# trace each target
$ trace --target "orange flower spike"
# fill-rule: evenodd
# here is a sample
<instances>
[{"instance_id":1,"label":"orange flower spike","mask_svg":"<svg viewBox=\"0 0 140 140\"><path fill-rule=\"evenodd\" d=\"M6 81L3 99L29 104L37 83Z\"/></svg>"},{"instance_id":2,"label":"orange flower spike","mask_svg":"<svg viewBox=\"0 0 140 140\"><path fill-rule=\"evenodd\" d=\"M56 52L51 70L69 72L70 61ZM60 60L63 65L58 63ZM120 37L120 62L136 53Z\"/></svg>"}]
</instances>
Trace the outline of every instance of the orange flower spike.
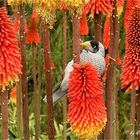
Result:
<instances>
[{"instance_id":1,"label":"orange flower spike","mask_svg":"<svg viewBox=\"0 0 140 140\"><path fill-rule=\"evenodd\" d=\"M102 82L101 82L99 74L95 68L89 63L82 63L80 64L74 64L73 66L74 70L71 73L69 78L68 93L70 103L69 105L68 114L68 118L70 122L71 126L73 130L79 137L84 139L88 138L95 138L99 135L106 123L107 119L106 113L106 109L104 104L103 93L103 89Z\"/></svg>"},{"instance_id":2,"label":"orange flower spike","mask_svg":"<svg viewBox=\"0 0 140 140\"><path fill-rule=\"evenodd\" d=\"M104 35L103 39L104 45L106 49L109 49L110 45L110 25L111 27L110 22L110 15L106 17L106 20L104 26ZM123 9L123 7L124 1L122 0L118 0L117 2L118 12L119 10L119 15L120 15Z\"/></svg>"},{"instance_id":3,"label":"orange flower spike","mask_svg":"<svg viewBox=\"0 0 140 140\"><path fill-rule=\"evenodd\" d=\"M13 87L10 93L10 98L12 102L16 104L16 87Z\"/></svg>"},{"instance_id":4,"label":"orange flower spike","mask_svg":"<svg viewBox=\"0 0 140 140\"><path fill-rule=\"evenodd\" d=\"M125 31L127 31L129 19L134 7L137 5L138 6L140 6L140 1L138 0L127 0L126 3L126 7L124 19L124 25Z\"/></svg>"},{"instance_id":5,"label":"orange flower spike","mask_svg":"<svg viewBox=\"0 0 140 140\"><path fill-rule=\"evenodd\" d=\"M29 29L27 35L27 42L31 44L34 43L40 43L40 38L39 34L37 30L37 14L35 9L34 9L30 20L30 24Z\"/></svg>"},{"instance_id":6,"label":"orange flower spike","mask_svg":"<svg viewBox=\"0 0 140 140\"><path fill-rule=\"evenodd\" d=\"M19 17L20 16L18 11L15 15L15 19L13 25L16 33L20 32L19 31L20 22ZM29 32L28 31L27 27L27 23L25 19L24 23L25 33Z\"/></svg>"},{"instance_id":7,"label":"orange flower spike","mask_svg":"<svg viewBox=\"0 0 140 140\"><path fill-rule=\"evenodd\" d=\"M21 69L22 67L21 62L20 49L18 47L18 42L16 38L15 31L13 28L12 22L10 18L11 17L8 17L6 9L3 7L4 8L0 8L0 63L0 86L2 86L2 88L4 91L7 85L12 83L13 81L18 80L18 74L21 74Z\"/></svg>"},{"instance_id":8,"label":"orange flower spike","mask_svg":"<svg viewBox=\"0 0 140 140\"><path fill-rule=\"evenodd\" d=\"M121 77L122 83L122 89L127 88L127 92L133 88L136 90L140 89L139 88L140 82L140 73L139 75L140 67L140 29L139 31L140 27L140 7L135 6L137 7L133 8L133 12L132 12L128 23L127 36L127 42L128 42L126 50L123 64Z\"/></svg>"},{"instance_id":9,"label":"orange flower spike","mask_svg":"<svg viewBox=\"0 0 140 140\"><path fill-rule=\"evenodd\" d=\"M121 59L119 55L119 53L116 59L116 63L117 65L121 65Z\"/></svg>"},{"instance_id":10,"label":"orange flower spike","mask_svg":"<svg viewBox=\"0 0 140 140\"><path fill-rule=\"evenodd\" d=\"M107 14L111 15L112 11L112 6L110 1L108 0L90 0L89 3L84 6L84 10L86 13L90 13L90 16L93 17L94 15L94 13L99 14L100 11L102 14Z\"/></svg>"},{"instance_id":11,"label":"orange flower spike","mask_svg":"<svg viewBox=\"0 0 140 140\"><path fill-rule=\"evenodd\" d=\"M19 12L17 12L15 16L15 19L13 25L15 29L16 33L18 33L19 29L19 23L20 25L19 16Z\"/></svg>"},{"instance_id":12,"label":"orange flower spike","mask_svg":"<svg viewBox=\"0 0 140 140\"><path fill-rule=\"evenodd\" d=\"M128 43L134 45L132 46L136 45L139 45L140 47L140 29L139 31L140 27L140 6L139 8L135 7L135 9L134 8L130 18L128 29L127 33L127 37ZM135 11L136 13L133 12Z\"/></svg>"},{"instance_id":13,"label":"orange flower spike","mask_svg":"<svg viewBox=\"0 0 140 140\"><path fill-rule=\"evenodd\" d=\"M104 45L106 49L109 49L110 45L110 16L107 16L106 19L104 26L104 32L103 39Z\"/></svg>"},{"instance_id":14,"label":"orange flower spike","mask_svg":"<svg viewBox=\"0 0 140 140\"><path fill-rule=\"evenodd\" d=\"M82 16L80 20L80 34L83 35L88 35L88 26L86 18L86 14L82 14Z\"/></svg>"},{"instance_id":15,"label":"orange flower spike","mask_svg":"<svg viewBox=\"0 0 140 140\"><path fill-rule=\"evenodd\" d=\"M123 10L124 0L117 0L117 5L118 15L120 16Z\"/></svg>"},{"instance_id":16,"label":"orange flower spike","mask_svg":"<svg viewBox=\"0 0 140 140\"><path fill-rule=\"evenodd\" d=\"M65 1L62 1L60 4L60 9L63 10L67 10L68 7L67 6Z\"/></svg>"}]
</instances>

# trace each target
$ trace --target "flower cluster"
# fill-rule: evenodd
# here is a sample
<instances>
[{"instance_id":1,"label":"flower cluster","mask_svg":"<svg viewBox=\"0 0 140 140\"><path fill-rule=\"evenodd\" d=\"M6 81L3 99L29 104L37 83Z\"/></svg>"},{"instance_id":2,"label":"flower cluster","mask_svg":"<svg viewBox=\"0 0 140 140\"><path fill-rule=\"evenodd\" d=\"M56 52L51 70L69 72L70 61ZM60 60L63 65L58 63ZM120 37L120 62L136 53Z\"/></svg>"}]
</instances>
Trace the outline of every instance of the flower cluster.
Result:
<instances>
[{"instance_id":1,"label":"flower cluster","mask_svg":"<svg viewBox=\"0 0 140 140\"><path fill-rule=\"evenodd\" d=\"M59 2L59 9L65 10L68 9L70 10L72 14L75 14L80 17L82 13L82 9L85 4L89 2L89 0L58 0Z\"/></svg>"},{"instance_id":2,"label":"flower cluster","mask_svg":"<svg viewBox=\"0 0 140 140\"><path fill-rule=\"evenodd\" d=\"M18 79L18 74L21 74L21 69L22 67L21 62L20 49L18 47L18 42L16 38L15 31L13 28L11 19L7 16L7 12L5 8L0 8L0 86L2 86L2 89L5 90L6 86L14 81Z\"/></svg>"},{"instance_id":3,"label":"flower cluster","mask_svg":"<svg viewBox=\"0 0 140 140\"><path fill-rule=\"evenodd\" d=\"M80 35L87 35L89 31L88 30L88 25L87 21L86 14L83 13L80 20Z\"/></svg>"},{"instance_id":4,"label":"flower cluster","mask_svg":"<svg viewBox=\"0 0 140 140\"><path fill-rule=\"evenodd\" d=\"M26 3L31 3L33 1L31 0L7 0L8 4L14 7L15 7L21 4Z\"/></svg>"},{"instance_id":5,"label":"flower cluster","mask_svg":"<svg viewBox=\"0 0 140 140\"><path fill-rule=\"evenodd\" d=\"M140 46L140 8L135 7L134 11L135 11L135 13L133 12L132 16L129 18L129 22L127 34L128 43L133 45L134 47L134 45L139 46Z\"/></svg>"},{"instance_id":6,"label":"flower cluster","mask_svg":"<svg viewBox=\"0 0 140 140\"><path fill-rule=\"evenodd\" d=\"M10 98L13 103L16 104L16 87L17 86L13 87L10 93Z\"/></svg>"},{"instance_id":7,"label":"flower cluster","mask_svg":"<svg viewBox=\"0 0 140 140\"><path fill-rule=\"evenodd\" d=\"M19 12L16 12L15 15L15 19L13 25L16 33L18 34L19 33L20 23L20 16ZM24 17L24 28L26 34L28 31L26 19Z\"/></svg>"},{"instance_id":8,"label":"flower cluster","mask_svg":"<svg viewBox=\"0 0 140 140\"><path fill-rule=\"evenodd\" d=\"M94 13L99 14L101 12L103 14L107 14L111 15L112 11L112 6L110 0L90 0L89 3L87 3L84 7L83 11L87 13L89 13L91 14L89 15L93 17L94 15Z\"/></svg>"},{"instance_id":9,"label":"flower cluster","mask_svg":"<svg viewBox=\"0 0 140 140\"><path fill-rule=\"evenodd\" d=\"M60 0L59 7L59 9L63 10L67 10L68 8L66 2L66 0Z\"/></svg>"},{"instance_id":10,"label":"flower cluster","mask_svg":"<svg viewBox=\"0 0 140 140\"><path fill-rule=\"evenodd\" d=\"M69 9L74 10L78 10L79 9L82 13L82 9L84 5L85 4L90 0L66 0L66 3L69 8Z\"/></svg>"},{"instance_id":11,"label":"flower cluster","mask_svg":"<svg viewBox=\"0 0 140 140\"><path fill-rule=\"evenodd\" d=\"M128 25L131 14L133 11L133 7L138 6L140 6L140 1L138 0L129 0L127 1L126 2L126 7L124 19L124 26L126 33L127 31Z\"/></svg>"},{"instance_id":12,"label":"flower cluster","mask_svg":"<svg viewBox=\"0 0 140 140\"><path fill-rule=\"evenodd\" d=\"M46 21L46 22L50 27L51 28L52 28L54 21L57 8L58 10L59 4L59 0L34 0L34 2L37 12L42 19Z\"/></svg>"},{"instance_id":13,"label":"flower cluster","mask_svg":"<svg viewBox=\"0 0 140 140\"><path fill-rule=\"evenodd\" d=\"M30 20L30 24L29 29L27 35L27 43L31 44L34 43L39 43L40 42L40 38L39 34L37 30L37 16L36 9L34 9Z\"/></svg>"},{"instance_id":14,"label":"flower cluster","mask_svg":"<svg viewBox=\"0 0 140 140\"><path fill-rule=\"evenodd\" d=\"M110 29L111 25L110 22L111 24L111 19L109 14L106 18L106 20L104 26L104 35L103 39L104 45L106 49L109 49L110 45ZM122 12L124 1L122 0L118 0L117 3L117 8L118 14L119 16Z\"/></svg>"},{"instance_id":15,"label":"flower cluster","mask_svg":"<svg viewBox=\"0 0 140 140\"><path fill-rule=\"evenodd\" d=\"M99 73L98 72L90 63L82 63L80 64L74 64L73 66L74 70L71 73L69 78L68 93L70 103L69 105L68 114L68 118L70 122L72 128L75 133L80 137L85 139L88 138L96 138L99 134L105 125L107 120L106 111L105 104L104 106L103 92L103 88Z\"/></svg>"},{"instance_id":16,"label":"flower cluster","mask_svg":"<svg viewBox=\"0 0 140 140\"><path fill-rule=\"evenodd\" d=\"M138 90L140 85L140 13L140 7L138 7L136 6L133 10L129 18L128 24L127 35L127 45L125 53L124 62L123 62L121 78L122 82L122 88L126 88L127 89L126 92L127 92L133 88L136 90Z\"/></svg>"},{"instance_id":17,"label":"flower cluster","mask_svg":"<svg viewBox=\"0 0 140 140\"><path fill-rule=\"evenodd\" d=\"M117 7L118 15L120 16L123 10L124 0L117 0Z\"/></svg>"}]
</instances>

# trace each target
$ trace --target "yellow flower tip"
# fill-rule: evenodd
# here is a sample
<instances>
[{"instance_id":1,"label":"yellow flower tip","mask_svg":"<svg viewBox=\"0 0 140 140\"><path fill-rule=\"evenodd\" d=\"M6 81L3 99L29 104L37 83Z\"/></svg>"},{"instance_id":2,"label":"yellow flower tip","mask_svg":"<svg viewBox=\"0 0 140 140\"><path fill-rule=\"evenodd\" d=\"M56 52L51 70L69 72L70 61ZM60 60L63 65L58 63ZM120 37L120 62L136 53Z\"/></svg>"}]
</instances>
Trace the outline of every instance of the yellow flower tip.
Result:
<instances>
[{"instance_id":1,"label":"yellow flower tip","mask_svg":"<svg viewBox=\"0 0 140 140\"><path fill-rule=\"evenodd\" d=\"M89 0L66 0L65 2L69 10L73 11L71 12L76 12L76 14L81 15L83 7L86 3L88 3Z\"/></svg>"},{"instance_id":2,"label":"yellow flower tip","mask_svg":"<svg viewBox=\"0 0 140 140\"><path fill-rule=\"evenodd\" d=\"M32 3L32 0L7 0L8 4L12 6L17 6L24 3Z\"/></svg>"},{"instance_id":3,"label":"yellow flower tip","mask_svg":"<svg viewBox=\"0 0 140 140\"><path fill-rule=\"evenodd\" d=\"M16 103L16 87L13 87L10 93L10 97L11 103L12 101L15 105Z\"/></svg>"},{"instance_id":4,"label":"yellow flower tip","mask_svg":"<svg viewBox=\"0 0 140 140\"><path fill-rule=\"evenodd\" d=\"M15 76L10 76L12 77L9 76L7 80L8 81L3 82L5 83L0 82L0 85L3 91L7 90L6 89L6 87L10 86L8 85L13 85L14 83L19 81L19 79L17 75Z\"/></svg>"},{"instance_id":5,"label":"yellow flower tip","mask_svg":"<svg viewBox=\"0 0 140 140\"><path fill-rule=\"evenodd\" d=\"M99 134L100 134L106 123L106 119L107 121L106 117L104 120L98 122L96 126L94 123L84 126L82 126L72 127L73 131L78 135L78 137L85 139L92 138L96 139Z\"/></svg>"}]
</instances>

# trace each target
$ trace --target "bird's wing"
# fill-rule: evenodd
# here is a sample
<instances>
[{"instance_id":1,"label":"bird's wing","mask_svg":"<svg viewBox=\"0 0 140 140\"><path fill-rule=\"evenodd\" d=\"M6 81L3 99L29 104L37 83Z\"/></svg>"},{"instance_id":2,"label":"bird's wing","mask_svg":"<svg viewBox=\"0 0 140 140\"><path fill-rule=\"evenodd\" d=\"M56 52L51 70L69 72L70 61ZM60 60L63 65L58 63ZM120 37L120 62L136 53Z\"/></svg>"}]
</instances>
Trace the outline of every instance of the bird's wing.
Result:
<instances>
[{"instance_id":1,"label":"bird's wing","mask_svg":"<svg viewBox=\"0 0 140 140\"><path fill-rule=\"evenodd\" d=\"M73 69L72 64L73 66L73 60L69 62L66 67L64 73L64 77L61 84L57 85L54 89L53 92L53 103L55 103L63 96L67 93L68 85L68 80L70 73ZM47 98L45 95L44 101L47 102Z\"/></svg>"},{"instance_id":2,"label":"bird's wing","mask_svg":"<svg viewBox=\"0 0 140 140\"><path fill-rule=\"evenodd\" d=\"M66 91L62 91L60 87L60 85L53 93L53 103L55 103L62 97L67 93L67 89Z\"/></svg>"},{"instance_id":3,"label":"bird's wing","mask_svg":"<svg viewBox=\"0 0 140 140\"><path fill-rule=\"evenodd\" d=\"M68 88L68 81L70 74L70 73L73 69L73 65L72 67L73 63L73 59L72 61L70 61L67 65L65 69L64 76L64 78L63 78L60 88L61 86L62 91L66 91Z\"/></svg>"},{"instance_id":4,"label":"bird's wing","mask_svg":"<svg viewBox=\"0 0 140 140\"><path fill-rule=\"evenodd\" d=\"M73 66L73 60L69 62L66 67L64 73L64 77L61 84L53 93L53 102L55 103L57 101L63 96L67 93L68 85L68 81L70 73L73 69L72 64Z\"/></svg>"}]
</instances>

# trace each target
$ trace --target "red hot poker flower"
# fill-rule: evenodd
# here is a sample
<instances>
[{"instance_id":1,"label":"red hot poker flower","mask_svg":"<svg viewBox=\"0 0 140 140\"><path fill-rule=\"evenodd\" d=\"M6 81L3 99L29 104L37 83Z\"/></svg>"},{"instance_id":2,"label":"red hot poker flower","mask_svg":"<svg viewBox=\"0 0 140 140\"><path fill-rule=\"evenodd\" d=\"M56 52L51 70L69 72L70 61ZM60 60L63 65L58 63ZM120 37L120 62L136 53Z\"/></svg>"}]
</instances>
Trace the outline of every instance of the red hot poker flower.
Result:
<instances>
[{"instance_id":1,"label":"red hot poker flower","mask_svg":"<svg viewBox=\"0 0 140 140\"><path fill-rule=\"evenodd\" d=\"M40 38L39 34L37 30L37 14L35 8L33 11L32 17L31 15L30 25L27 35L27 42L31 44L34 43L39 43L40 42Z\"/></svg>"},{"instance_id":2,"label":"red hot poker flower","mask_svg":"<svg viewBox=\"0 0 140 140\"><path fill-rule=\"evenodd\" d=\"M100 11L102 14L107 14L111 15L112 11L112 6L110 0L90 0L89 3L84 6L84 12L89 13L91 14L89 15L93 17L94 15L94 13L99 14Z\"/></svg>"},{"instance_id":3,"label":"red hot poker flower","mask_svg":"<svg viewBox=\"0 0 140 140\"><path fill-rule=\"evenodd\" d=\"M132 13L132 14L129 20L130 20L129 23L128 27L127 36L128 43L133 45L134 46L135 45L140 46L140 7L138 8L136 7L132 10L134 10Z\"/></svg>"},{"instance_id":4,"label":"red hot poker flower","mask_svg":"<svg viewBox=\"0 0 140 140\"><path fill-rule=\"evenodd\" d=\"M5 90L6 86L14 81L18 79L18 74L21 74L21 66L22 68L21 62L20 49L18 47L18 42L16 38L15 31L13 28L11 19L7 16L7 12L5 8L0 8L0 86L2 86L2 89Z\"/></svg>"},{"instance_id":5,"label":"red hot poker flower","mask_svg":"<svg viewBox=\"0 0 140 140\"><path fill-rule=\"evenodd\" d=\"M88 138L96 138L102 130L106 123L107 119L106 113L106 109L104 104L103 93L103 89L102 82L101 82L99 74L95 68L89 63L82 63L80 64L74 64L73 66L74 70L71 73L69 78L68 93L69 98L70 102L68 112L68 118L70 122L72 128L75 133L80 137L85 139Z\"/></svg>"},{"instance_id":6,"label":"red hot poker flower","mask_svg":"<svg viewBox=\"0 0 140 140\"><path fill-rule=\"evenodd\" d=\"M110 45L110 26L111 28L110 20L110 16L107 16L106 19L104 26L104 35L103 40L105 48L107 48L108 49ZM118 0L117 3L117 7L119 15L121 14L123 7L124 1L122 0Z\"/></svg>"},{"instance_id":7,"label":"red hot poker flower","mask_svg":"<svg viewBox=\"0 0 140 140\"><path fill-rule=\"evenodd\" d=\"M129 47L127 47L125 54L124 60L122 68L121 81L122 79L122 86L123 90L125 88L127 88L126 92L128 92L132 89L135 88L137 90L139 89L140 81L140 46L135 46L129 45Z\"/></svg>"},{"instance_id":8,"label":"red hot poker flower","mask_svg":"<svg viewBox=\"0 0 140 140\"><path fill-rule=\"evenodd\" d=\"M133 9L136 5L139 6L140 6L140 1L138 0L127 0L126 3L126 7L124 19L124 23L125 31L127 31L129 19L130 19L130 16L133 10Z\"/></svg>"},{"instance_id":9,"label":"red hot poker flower","mask_svg":"<svg viewBox=\"0 0 140 140\"><path fill-rule=\"evenodd\" d=\"M117 0L117 7L118 15L120 16L123 10L124 0Z\"/></svg>"},{"instance_id":10,"label":"red hot poker flower","mask_svg":"<svg viewBox=\"0 0 140 140\"><path fill-rule=\"evenodd\" d=\"M104 26L104 33L103 40L105 48L108 49L110 48L110 16L107 16L106 19Z\"/></svg>"},{"instance_id":11,"label":"red hot poker flower","mask_svg":"<svg viewBox=\"0 0 140 140\"><path fill-rule=\"evenodd\" d=\"M65 2L65 1L61 2L60 3L60 10L67 10L67 6Z\"/></svg>"},{"instance_id":12,"label":"red hot poker flower","mask_svg":"<svg viewBox=\"0 0 140 140\"><path fill-rule=\"evenodd\" d=\"M131 15L128 23L127 38L127 42L128 42L126 50L123 64L121 77L122 83L122 88L127 88L127 93L130 89L135 88L137 90L139 89L140 83L140 13L140 9L139 7L135 7Z\"/></svg>"},{"instance_id":13,"label":"red hot poker flower","mask_svg":"<svg viewBox=\"0 0 140 140\"><path fill-rule=\"evenodd\" d=\"M12 102L16 104L16 87L13 87L10 93L10 98Z\"/></svg>"},{"instance_id":14,"label":"red hot poker flower","mask_svg":"<svg viewBox=\"0 0 140 140\"><path fill-rule=\"evenodd\" d=\"M82 14L82 16L80 20L80 34L83 35L88 35L88 26L86 18L86 14Z\"/></svg>"},{"instance_id":15,"label":"red hot poker flower","mask_svg":"<svg viewBox=\"0 0 140 140\"><path fill-rule=\"evenodd\" d=\"M18 11L15 15L15 19L13 25L16 33L20 32L19 31L20 22L19 17L20 19L19 15L20 16ZM27 23L25 19L24 23L25 33L29 32L28 31L27 27Z\"/></svg>"}]
</instances>

